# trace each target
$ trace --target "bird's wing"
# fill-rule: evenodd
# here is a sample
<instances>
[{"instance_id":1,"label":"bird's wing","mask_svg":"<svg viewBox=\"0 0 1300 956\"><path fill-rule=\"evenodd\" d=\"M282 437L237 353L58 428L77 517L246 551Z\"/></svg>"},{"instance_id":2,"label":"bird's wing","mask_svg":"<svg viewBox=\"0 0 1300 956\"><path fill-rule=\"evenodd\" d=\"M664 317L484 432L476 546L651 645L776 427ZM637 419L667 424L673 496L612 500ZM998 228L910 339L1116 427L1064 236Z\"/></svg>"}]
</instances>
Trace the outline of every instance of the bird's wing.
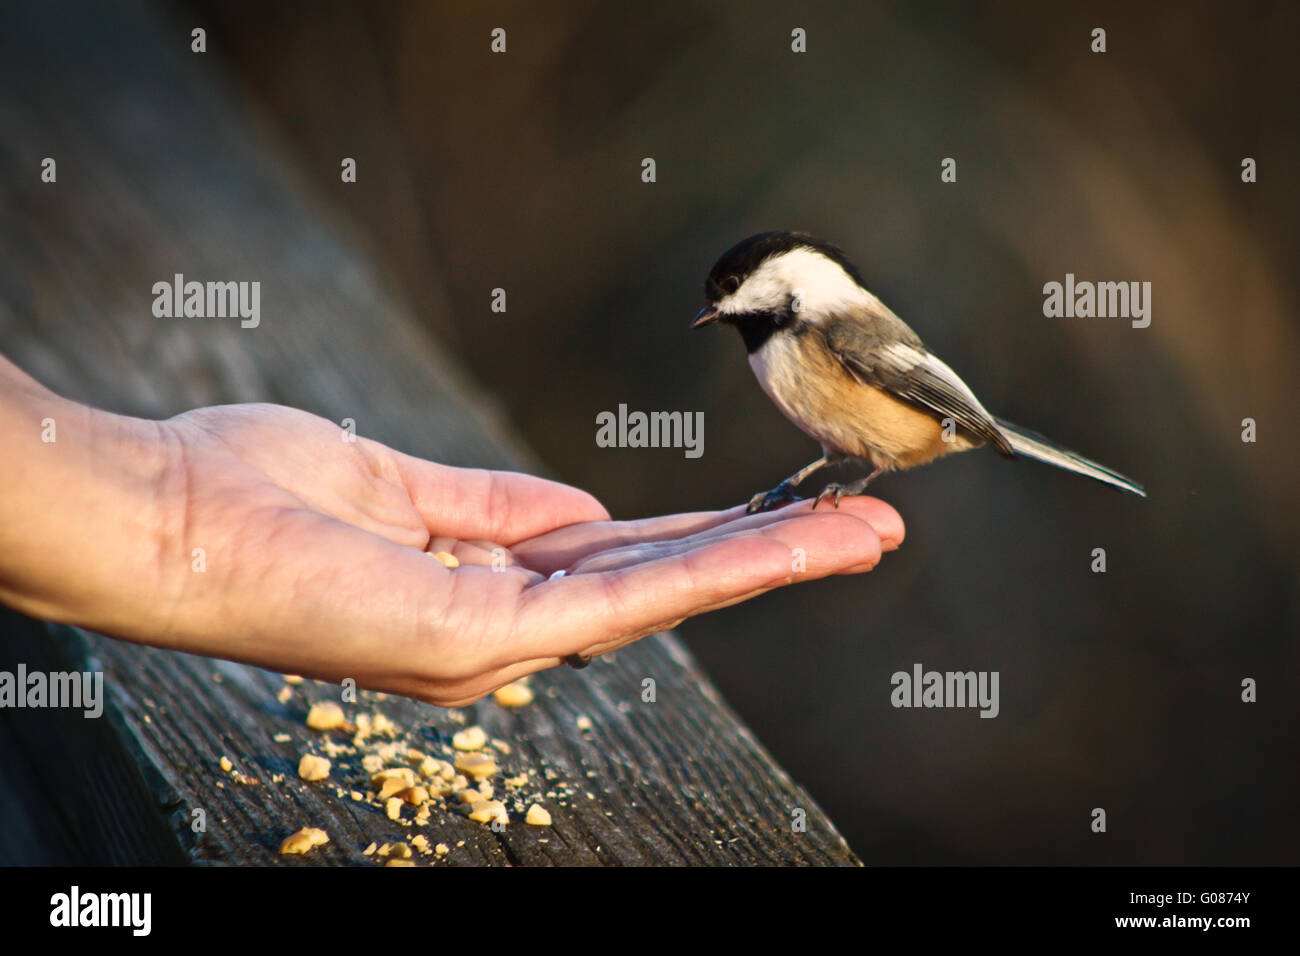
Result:
<instances>
[{"instance_id":1,"label":"bird's wing","mask_svg":"<svg viewBox=\"0 0 1300 956\"><path fill-rule=\"evenodd\" d=\"M993 417L984 408L969 388L948 365L927 351L913 333L903 342L891 335L886 339L871 322L843 320L825 324L823 331L829 348L852 375L865 384L880 388L939 417L952 419L958 427L973 437L993 445L1004 455L1013 456L1014 451Z\"/></svg>"}]
</instances>

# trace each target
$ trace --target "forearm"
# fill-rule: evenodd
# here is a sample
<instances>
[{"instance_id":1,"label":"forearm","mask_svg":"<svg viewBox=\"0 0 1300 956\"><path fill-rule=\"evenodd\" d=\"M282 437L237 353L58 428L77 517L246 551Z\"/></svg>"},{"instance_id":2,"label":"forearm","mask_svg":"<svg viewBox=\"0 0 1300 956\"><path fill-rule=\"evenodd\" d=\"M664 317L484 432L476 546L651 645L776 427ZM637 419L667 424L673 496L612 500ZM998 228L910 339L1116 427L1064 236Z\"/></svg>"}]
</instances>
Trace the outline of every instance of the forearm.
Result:
<instances>
[{"instance_id":1,"label":"forearm","mask_svg":"<svg viewBox=\"0 0 1300 956\"><path fill-rule=\"evenodd\" d=\"M95 410L53 394L0 355L0 444L5 460L0 466L0 602L33 616L121 633L134 631L132 618L148 605L158 581L158 543L161 539L160 510L154 490L165 475L166 443L160 424Z\"/></svg>"}]
</instances>

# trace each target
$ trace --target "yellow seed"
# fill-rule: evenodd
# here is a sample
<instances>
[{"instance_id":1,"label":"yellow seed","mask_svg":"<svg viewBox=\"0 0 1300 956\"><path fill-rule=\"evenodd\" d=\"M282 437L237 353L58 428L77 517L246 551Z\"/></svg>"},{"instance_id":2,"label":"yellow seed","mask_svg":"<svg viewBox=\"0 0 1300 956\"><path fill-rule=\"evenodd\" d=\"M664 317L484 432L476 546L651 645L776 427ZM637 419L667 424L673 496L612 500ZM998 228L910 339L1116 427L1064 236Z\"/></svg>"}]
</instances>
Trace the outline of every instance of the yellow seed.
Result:
<instances>
[{"instance_id":1,"label":"yellow seed","mask_svg":"<svg viewBox=\"0 0 1300 956\"><path fill-rule=\"evenodd\" d=\"M458 559L453 555L443 550L432 555L447 567L453 569L459 567L460 563Z\"/></svg>"},{"instance_id":2,"label":"yellow seed","mask_svg":"<svg viewBox=\"0 0 1300 956\"><path fill-rule=\"evenodd\" d=\"M346 722L344 713L339 704L331 701L323 701L313 704L309 711L306 722L308 727L318 730L330 730L343 726Z\"/></svg>"},{"instance_id":3,"label":"yellow seed","mask_svg":"<svg viewBox=\"0 0 1300 956\"><path fill-rule=\"evenodd\" d=\"M370 781L371 787L379 791L390 782L395 781L401 785L387 794L382 794L381 798L385 799L399 790L416 785L417 781L414 772L409 768L403 767L380 770L373 774Z\"/></svg>"},{"instance_id":4,"label":"yellow seed","mask_svg":"<svg viewBox=\"0 0 1300 956\"><path fill-rule=\"evenodd\" d=\"M395 794L396 797L411 805L418 806L429 801L430 797L428 791L425 787L417 785L412 787L407 788Z\"/></svg>"},{"instance_id":5,"label":"yellow seed","mask_svg":"<svg viewBox=\"0 0 1300 956\"><path fill-rule=\"evenodd\" d=\"M285 838L280 847L280 855L296 855L305 854L315 847L329 842L329 837L324 829L305 827Z\"/></svg>"},{"instance_id":6,"label":"yellow seed","mask_svg":"<svg viewBox=\"0 0 1300 956\"><path fill-rule=\"evenodd\" d=\"M476 726L457 732L453 737L453 746L456 750L465 751L475 751L483 749L489 739L486 733L481 727Z\"/></svg>"},{"instance_id":7,"label":"yellow seed","mask_svg":"<svg viewBox=\"0 0 1300 956\"><path fill-rule=\"evenodd\" d=\"M525 822L530 825L537 826L550 826L553 821L549 812L538 804L534 803L529 807L525 818Z\"/></svg>"},{"instance_id":8,"label":"yellow seed","mask_svg":"<svg viewBox=\"0 0 1300 956\"><path fill-rule=\"evenodd\" d=\"M517 682L503 686L494 692L494 698L497 704L507 707L516 708L524 707L534 700L534 692L525 684Z\"/></svg>"},{"instance_id":9,"label":"yellow seed","mask_svg":"<svg viewBox=\"0 0 1300 956\"><path fill-rule=\"evenodd\" d=\"M458 754L455 759L455 769L479 781L486 779L496 773L498 769L497 765L491 757L481 753L468 753L466 754Z\"/></svg>"},{"instance_id":10,"label":"yellow seed","mask_svg":"<svg viewBox=\"0 0 1300 956\"><path fill-rule=\"evenodd\" d=\"M325 779L329 777L331 766L331 760L312 754L303 754L298 767L298 774L301 779L308 781L316 781Z\"/></svg>"},{"instance_id":11,"label":"yellow seed","mask_svg":"<svg viewBox=\"0 0 1300 956\"><path fill-rule=\"evenodd\" d=\"M222 770L228 773L233 769L233 764L228 757L223 755L220 759L219 764Z\"/></svg>"},{"instance_id":12,"label":"yellow seed","mask_svg":"<svg viewBox=\"0 0 1300 956\"><path fill-rule=\"evenodd\" d=\"M487 823L498 819L508 823L508 818L504 804L498 801L488 801L484 800L472 804L470 809L469 818L477 822Z\"/></svg>"}]
</instances>

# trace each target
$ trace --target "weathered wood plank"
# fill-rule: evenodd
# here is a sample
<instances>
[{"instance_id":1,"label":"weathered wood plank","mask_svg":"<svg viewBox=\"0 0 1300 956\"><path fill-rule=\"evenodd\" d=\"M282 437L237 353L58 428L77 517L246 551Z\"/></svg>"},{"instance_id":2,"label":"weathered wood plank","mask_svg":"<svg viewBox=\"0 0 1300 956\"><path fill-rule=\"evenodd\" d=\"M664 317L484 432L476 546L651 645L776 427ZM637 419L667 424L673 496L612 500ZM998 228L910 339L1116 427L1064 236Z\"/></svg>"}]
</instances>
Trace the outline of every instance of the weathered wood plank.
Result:
<instances>
[{"instance_id":1,"label":"weathered wood plank","mask_svg":"<svg viewBox=\"0 0 1300 956\"><path fill-rule=\"evenodd\" d=\"M450 463L536 469L523 444L500 423L488 399L443 357L348 234L309 194L202 59L188 53L187 38L134 6L85 5L75 35L57 30L67 12L33 4L18 8L0 37L0 82L23 93L0 101L0 203L8 225L0 237L0 349L47 384L74 398L132 414L163 417L200 404L254 400L297 405L337 421L354 417L360 432L409 452ZM430 819L427 839L452 845L451 864L643 864L856 863L834 828L736 719L675 637L659 634L579 672L558 669L536 677L537 702L516 713L485 701L458 714L399 699L363 695L357 707L381 709L425 752L441 756L461 717L509 743L501 777L530 770L555 821L551 828L526 827L518 819L500 833L451 811ZM378 808L295 778L298 756L323 742L303 721L309 699L338 699L338 688L306 682L280 703L281 677L243 666L131 645L67 628L29 629L10 614L3 641L7 658L53 669L103 669L109 700L107 721L85 721L78 715L11 711L8 747L24 753L84 857L100 862L272 863L281 838L303 824L327 828L333 842L305 858L308 863L361 863L365 845L411 837ZM178 272L200 279L261 281L262 323L242 330L237 320L155 320L150 287ZM351 787L364 778L357 755L340 755L333 776ZM41 184L37 172L44 156L58 159L58 183ZM217 765L223 754L254 783L239 783ZM807 812L807 832L791 832L793 809ZM641 701L643 679L656 681L657 701ZM196 808L206 813L206 833L190 829Z\"/></svg>"}]
</instances>

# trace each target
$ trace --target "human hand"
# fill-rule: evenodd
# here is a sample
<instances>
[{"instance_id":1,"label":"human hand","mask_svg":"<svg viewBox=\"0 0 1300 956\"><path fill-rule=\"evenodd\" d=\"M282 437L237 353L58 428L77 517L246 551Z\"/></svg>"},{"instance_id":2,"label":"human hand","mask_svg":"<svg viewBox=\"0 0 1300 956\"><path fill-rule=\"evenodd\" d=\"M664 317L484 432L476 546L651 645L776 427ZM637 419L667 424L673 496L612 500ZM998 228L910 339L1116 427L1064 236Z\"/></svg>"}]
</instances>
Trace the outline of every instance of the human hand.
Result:
<instances>
[{"instance_id":1,"label":"human hand","mask_svg":"<svg viewBox=\"0 0 1300 956\"><path fill-rule=\"evenodd\" d=\"M511 680L557 664L571 653L602 654L705 611L724 607L795 581L870 569L903 538L903 522L892 508L875 498L846 498L837 511L810 512L810 502L747 517L744 507L615 523L593 497L575 488L523 474L454 468L417 459L363 438L347 443L339 426L307 413L270 404L201 408L162 423L144 423L165 451L149 474L150 496L136 529L153 529L149 559L121 563L117 588L101 587L62 617L127 639L335 681L351 676L360 685L451 706L472 702ZM457 556L461 566L450 570L431 555L442 550ZM794 571L794 548L804 550L804 570ZM132 429L132 445L149 442Z\"/></svg>"}]
</instances>

